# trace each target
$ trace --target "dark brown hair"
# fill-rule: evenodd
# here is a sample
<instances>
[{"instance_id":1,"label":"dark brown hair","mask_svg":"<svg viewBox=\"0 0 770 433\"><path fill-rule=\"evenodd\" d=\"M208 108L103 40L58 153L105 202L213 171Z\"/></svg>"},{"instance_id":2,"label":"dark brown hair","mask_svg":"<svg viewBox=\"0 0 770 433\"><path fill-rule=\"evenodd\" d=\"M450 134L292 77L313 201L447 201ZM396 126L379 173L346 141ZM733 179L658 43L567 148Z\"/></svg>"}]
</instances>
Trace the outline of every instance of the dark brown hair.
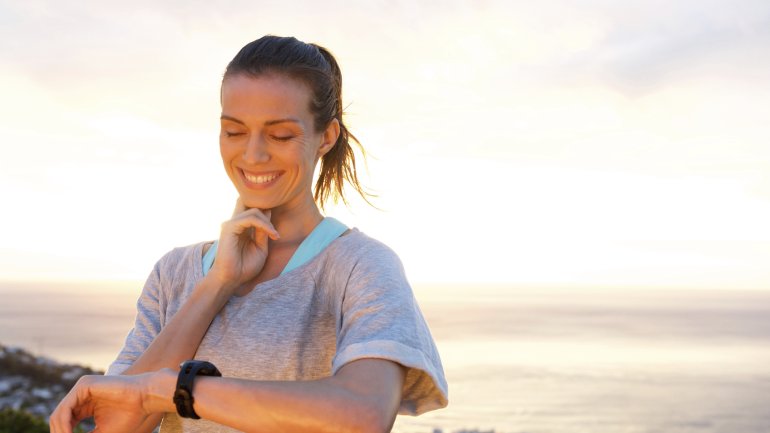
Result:
<instances>
[{"instance_id":1,"label":"dark brown hair","mask_svg":"<svg viewBox=\"0 0 770 433\"><path fill-rule=\"evenodd\" d=\"M322 209L325 203L330 197L335 203L340 199L347 204L343 191L343 184L346 180L367 202L370 195L362 187L357 176L355 158L350 142L355 142L365 157L364 147L349 131L343 121L342 88L342 78L341 71L333 55L325 48L315 44L302 42L293 37L282 37L267 35L245 45L228 64L224 74L223 81L231 76L242 74L255 77L270 73L282 74L305 83L311 90L311 98L310 111L313 115L316 132L324 131L333 119L337 119L340 127L340 134L334 146L322 157L320 173L315 186L314 197Z\"/></svg>"}]
</instances>

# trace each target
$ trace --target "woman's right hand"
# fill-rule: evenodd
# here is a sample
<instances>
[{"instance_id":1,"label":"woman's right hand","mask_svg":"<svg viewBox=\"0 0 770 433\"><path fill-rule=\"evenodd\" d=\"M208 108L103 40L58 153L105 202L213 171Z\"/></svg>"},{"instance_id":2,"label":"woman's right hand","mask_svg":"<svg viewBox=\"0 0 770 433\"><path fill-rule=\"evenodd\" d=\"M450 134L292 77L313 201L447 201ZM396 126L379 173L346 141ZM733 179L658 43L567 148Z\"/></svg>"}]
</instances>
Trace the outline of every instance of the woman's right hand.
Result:
<instances>
[{"instance_id":1,"label":"woman's right hand","mask_svg":"<svg viewBox=\"0 0 770 433\"><path fill-rule=\"evenodd\" d=\"M280 237L277 231L270 221L271 210L263 211L257 208L247 209L239 197L232 218L222 224L216 259L207 277L215 279L220 287L232 293L243 284L259 275L265 264L268 254L268 238L275 240Z\"/></svg>"}]
</instances>

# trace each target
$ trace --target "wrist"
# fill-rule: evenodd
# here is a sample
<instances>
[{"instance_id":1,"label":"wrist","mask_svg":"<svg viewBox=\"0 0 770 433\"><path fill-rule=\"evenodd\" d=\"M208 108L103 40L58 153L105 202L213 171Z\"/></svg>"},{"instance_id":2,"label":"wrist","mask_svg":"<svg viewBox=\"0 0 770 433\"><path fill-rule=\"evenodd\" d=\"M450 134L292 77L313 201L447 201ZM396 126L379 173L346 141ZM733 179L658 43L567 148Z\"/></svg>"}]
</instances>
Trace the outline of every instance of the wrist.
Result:
<instances>
[{"instance_id":1,"label":"wrist","mask_svg":"<svg viewBox=\"0 0 770 433\"><path fill-rule=\"evenodd\" d=\"M224 305L234 293L238 285L234 282L226 279L213 272L211 272L198 283L196 290L200 296L202 294L206 297L213 297L213 301L220 304L220 307Z\"/></svg>"},{"instance_id":2,"label":"wrist","mask_svg":"<svg viewBox=\"0 0 770 433\"><path fill-rule=\"evenodd\" d=\"M195 401L194 394L194 387L196 380L199 376L214 376L221 377L221 373L211 362L200 360L188 360L181 364L173 399L178 414L182 417L196 419L200 419L193 406Z\"/></svg>"},{"instance_id":3,"label":"wrist","mask_svg":"<svg viewBox=\"0 0 770 433\"><path fill-rule=\"evenodd\" d=\"M177 372L169 368L165 368L154 372L145 374L145 389L143 401L145 411L149 413L156 413L175 412L176 410L173 400L177 377Z\"/></svg>"},{"instance_id":4,"label":"wrist","mask_svg":"<svg viewBox=\"0 0 770 433\"><path fill-rule=\"evenodd\" d=\"M235 290L239 284L232 276L223 275L214 268L212 268L206 276L201 280L200 284L206 287L206 290L215 293L223 295L229 298Z\"/></svg>"}]
</instances>

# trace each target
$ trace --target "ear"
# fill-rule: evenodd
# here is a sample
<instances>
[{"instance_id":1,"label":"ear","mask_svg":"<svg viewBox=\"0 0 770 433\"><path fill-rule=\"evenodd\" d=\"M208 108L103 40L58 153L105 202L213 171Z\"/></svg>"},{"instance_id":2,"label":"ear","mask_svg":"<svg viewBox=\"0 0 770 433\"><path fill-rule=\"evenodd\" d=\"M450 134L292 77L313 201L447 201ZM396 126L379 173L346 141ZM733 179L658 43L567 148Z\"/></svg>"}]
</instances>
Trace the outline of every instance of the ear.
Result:
<instances>
[{"instance_id":1,"label":"ear","mask_svg":"<svg viewBox=\"0 0 770 433\"><path fill-rule=\"evenodd\" d=\"M340 126L339 122L335 117L329 124L323 134L322 141L320 146L318 150L317 157L319 158L326 154L333 148L336 143L340 133Z\"/></svg>"}]
</instances>

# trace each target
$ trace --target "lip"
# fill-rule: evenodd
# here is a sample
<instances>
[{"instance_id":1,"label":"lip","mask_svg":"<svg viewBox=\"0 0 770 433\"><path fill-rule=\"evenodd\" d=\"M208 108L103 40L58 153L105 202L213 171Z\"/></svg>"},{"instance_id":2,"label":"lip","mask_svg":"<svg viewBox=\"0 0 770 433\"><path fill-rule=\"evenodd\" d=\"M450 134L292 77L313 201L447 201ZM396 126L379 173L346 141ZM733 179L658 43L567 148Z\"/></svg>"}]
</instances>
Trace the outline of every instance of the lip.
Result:
<instances>
[{"instance_id":1,"label":"lip","mask_svg":"<svg viewBox=\"0 0 770 433\"><path fill-rule=\"evenodd\" d=\"M247 188L255 190L262 190L268 188L276 183L285 172L279 170L273 171L268 171L252 172L239 168L237 169L243 183ZM269 181L256 183L248 179L248 177L263 177L273 177Z\"/></svg>"}]
</instances>

